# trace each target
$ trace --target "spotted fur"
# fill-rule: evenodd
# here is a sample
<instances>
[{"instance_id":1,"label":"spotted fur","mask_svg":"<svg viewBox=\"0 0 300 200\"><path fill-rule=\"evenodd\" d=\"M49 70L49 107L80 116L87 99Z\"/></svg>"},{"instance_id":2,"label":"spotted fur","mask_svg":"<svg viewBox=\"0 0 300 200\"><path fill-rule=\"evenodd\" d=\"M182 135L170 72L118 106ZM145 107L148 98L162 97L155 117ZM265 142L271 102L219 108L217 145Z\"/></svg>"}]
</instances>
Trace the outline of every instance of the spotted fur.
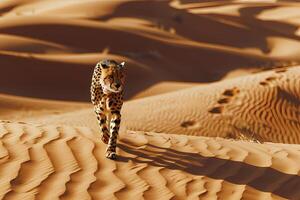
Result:
<instances>
[{"instance_id":1,"label":"spotted fur","mask_svg":"<svg viewBox=\"0 0 300 200\"><path fill-rule=\"evenodd\" d=\"M101 139L107 146L106 153L106 157L110 159L116 159L116 148L117 140L121 119L121 109L123 104L124 86L125 81L124 70L124 62L119 64L113 60L104 60L96 64L93 74L91 86L91 99L95 111L102 135L101 134Z\"/></svg>"}]
</instances>

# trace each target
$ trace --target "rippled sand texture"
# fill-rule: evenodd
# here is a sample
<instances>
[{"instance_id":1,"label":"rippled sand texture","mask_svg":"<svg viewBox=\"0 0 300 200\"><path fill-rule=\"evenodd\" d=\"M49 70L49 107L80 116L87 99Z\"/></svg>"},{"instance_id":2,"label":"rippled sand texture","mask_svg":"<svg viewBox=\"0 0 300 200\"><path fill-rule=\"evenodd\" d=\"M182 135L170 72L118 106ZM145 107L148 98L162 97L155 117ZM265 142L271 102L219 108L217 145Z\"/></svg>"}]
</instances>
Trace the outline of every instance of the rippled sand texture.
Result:
<instances>
[{"instance_id":1,"label":"rippled sand texture","mask_svg":"<svg viewBox=\"0 0 300 200\"><path fill-rule=\"evenodd\" d=\"M169 83L170 92L157 94L157 92L162 92L151 87L148 92L154 95L125 102L122 112L123 118L122 125L124 130L145 131L164 133L217 137L240 139L241 138L263 142L275 142L300 144L300 134L300 67L295 67L282 68L254 74L204 85L192 86L183 89L179 87L175 92L172 87L173 84ZM95 116L91 108L82 109L58 114L50 116L48 115L37 118L25 118L26 121L48 124L73 125L88 126L98 131L98 126L94 120ZM147 94L146 90L143 94Z\"/></svg>"},{"instance_id":2,"label":"rippled sand texture","mask_svg":"<svg viewBox=\"0 0 300 200\"><path fill-rule=\"evenodd\" d=\"M0 197L7 199L101 199L187 199L242 199L288 199L299 198L299 190L300 149L299 145L291 145L270 143L262 145L255 143L201 137L132 132L123 134L119 146L119 158L117 162L111 161L103 158L105 148L99 141L98 137L89 129L85 127L51 126L36 126L24 124L2 122L0 126L1 142L0 154L1 161L0 166L1 172Z\"/></svg>"},{"instance_id":3,"label":"rippled sand texture","mask_svg":"<svg viewBox=\"0 0 300 200\"><path fill-rule=\"evenodd\" d=\"M116 0L111 1L53 0L10 0L0 2L0 190L0 199L10 200L37 199L95 199L99 200L126 199L170 199L174 200L223 199L269 200L276 199L300 199L300 67L299 63L300 45L299 17L300 3L292 1L241 1L200 1L186 0L146 1ZM93 68L96 62L105 57L125 62L128 69L126 97L122 112L122 121L116 162L104 158L105 146L101 141L99 130L89 99L89 86ZM59 101L50 99L61 99L69 101ZM87 101L78 103L71 100Z\"/></svg>"}]
</instances>

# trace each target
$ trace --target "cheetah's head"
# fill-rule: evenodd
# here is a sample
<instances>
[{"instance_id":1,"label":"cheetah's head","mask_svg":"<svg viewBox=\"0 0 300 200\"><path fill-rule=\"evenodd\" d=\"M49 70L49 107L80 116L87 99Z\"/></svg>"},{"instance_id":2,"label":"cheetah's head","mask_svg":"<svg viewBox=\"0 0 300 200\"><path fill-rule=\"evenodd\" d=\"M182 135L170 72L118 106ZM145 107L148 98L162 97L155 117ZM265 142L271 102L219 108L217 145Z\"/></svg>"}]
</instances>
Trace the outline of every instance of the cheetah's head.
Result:
<instances>
[{"instance_id":1,"label":"cheetah's head","mask_svg":"<svg viewBox=\"0 0 300 200\"><path fill-rule=\"evenodd\" d=\"M119 64L116 61L112 60L104 60L100 62L101 68L101 74L100 81L103 88L106 92L118 93L122 91L124 87L125 78L124 75L124 68L125 62L123 62Z\"/></svg>"}]
</instances>

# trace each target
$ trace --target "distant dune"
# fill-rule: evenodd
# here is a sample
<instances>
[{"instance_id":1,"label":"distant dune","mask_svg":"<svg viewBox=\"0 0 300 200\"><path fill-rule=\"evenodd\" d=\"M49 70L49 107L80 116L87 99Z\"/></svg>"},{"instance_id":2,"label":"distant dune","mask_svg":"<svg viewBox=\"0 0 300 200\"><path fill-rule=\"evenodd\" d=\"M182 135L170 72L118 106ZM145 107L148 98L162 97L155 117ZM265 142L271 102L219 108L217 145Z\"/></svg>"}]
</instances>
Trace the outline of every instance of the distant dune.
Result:
<instances>
[{"instance_id":1,"label":"distant dune","mask_svg":"<svg viewBox=\"0 0 300 200\"><path fill-rule=\"evenodd\" d=\"M63 0L8 0L0 3L0 199L97 199L101 200L124 199L172 199L176 200L219 199L258 199L265 200L300 199L300 57L300 23L299 19L300 5L297 1L252 0L220 1L167 0L163 1L107 0L71 1ZM106 58L126 62L127 70L126 99L122 112L122 121L116 162L104 158L105 145L101 142L99 128L89 98L89 89L93 68L98 61Z\"/></svg>"},{"instance_id":2,"label":"distant dune","mask_svg":"<svg viewBox=\"0 0 300 200\"><path fill-rule=\"evenodd\" d=\"M144 92L142 97L134 100L127 101L123 107L123 127L128 130L141 131L149 131L178 134L190 135L222 137L238 139L242 137L267 142L300 143L300 120L299 116L300 108L300 67L297 66L267 71L241 77L204 85L190 85L186 84L184 89L182 85L177 84L178 90L174 92L174 84L168 83L162 84L160 88L167 90L160 94L156 93L155 87ZM88 126L98 130L98 125L93 122L95 117L92 109L88 108L59 114L51 117L47 116L31 119L26 119L32 122L38 122L64 125L62 124Z\"/></svg>"},{"instance_id":3,"label":"distant dune","mask_svg":"<svg viewBox=\"0 0 300 200\"><path fill-rule=\"evenodd\" d=\"M222 1L213 1L194 3L187 1L93 1L25 1L10 1L0 2L0 8L3 12L0 21L0 66L6 66L0 76L1 91L12 94L38 97L87 101L89 97L88 88L93 67L98 60L104 58L110 58L127 61L129 67L128 71L127 98L160 81L181 81L206 82L217 81L231 71L238 69L263 69L298 62L299 45L296 22L289 20L298 14L294 12L282 19L277 14L278 7L296 6L289 2L278 2L278 5L267 1L259 4L248 2L236 2L229 4ZM59 74L55 69L59 67ZM24 72L28 76L21 76ZM14 76L14 81L9 80ZM17 69L21 73L15 73Z\"/></svg>"}]
</instances>

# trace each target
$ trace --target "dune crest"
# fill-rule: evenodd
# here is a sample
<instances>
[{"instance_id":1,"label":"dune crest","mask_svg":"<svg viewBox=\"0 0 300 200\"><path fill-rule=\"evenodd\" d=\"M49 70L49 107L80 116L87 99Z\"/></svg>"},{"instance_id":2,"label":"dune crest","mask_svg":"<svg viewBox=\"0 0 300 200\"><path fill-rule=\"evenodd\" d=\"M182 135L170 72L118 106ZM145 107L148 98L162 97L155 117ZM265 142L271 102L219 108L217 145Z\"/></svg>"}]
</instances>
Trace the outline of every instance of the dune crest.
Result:
<instances>
[{"instance_id":1,"label":"dune crest","mask_svg":"<svg viewBox=\"0 0 300 200\"><path fill-rule=\"evenodd\" d=\"M220 1L214 0L90 0L86 1L80 0L7 0L0 3L0 199L10 200L27 199L97 199L101 200L124 199L169 199L176 200L229 199L266 200L299 199L300 195L300 54L300 24L299 19L300 3L296 1L265 0L261 1L247 0ZM106 146L101 142L99 127L90 100L90 86L94 65L102 59L110 59L127 62L127 79L118 149L118 160L114 162L105 158L104 154Z\"/></svg>"},{"instance_id":2,"label":"dune crest","mask_svg":"<svg viewBox=\"0 0 300 200\"><path fill-rule=\"evenodd\" d=\"M124 60L130 63L127 99L162 81L197 82L205 83L219 80L234 70L262 69L295 63L299 63L298 52L299 47L298 34L298 24L295 16L298 8L289 2L271 2L265 1L259 4L248 1L234 1L229 4L222 1L204 1L200 2L171 0L167 1L133 1L129 0L99 1L56 1L51 0L35 1L27 1L12 0L0 3L1 12L0 27L0 65L7 66L0 75L1 91L6 93L32 97L70 100L89 101L88 87L93 66L103 57ZM17 76L13 82L7 78L16 76L15 69L21 72L30 71L30 83L27 77ZM41 72L42 68L49 77L57 76L55 84ZM53 69L60 65L60 77ZM286 17L286 9L293 9ZM60 90L52 93L53 88ZM43 88L49 92L43 94ZM72 68L72 76L68 75Z\"/></svg>"},{"instance_id":3,"label":"dune crest","mask_svg":"<svg viewBox=\"0 0 300 200\"><path fill-rule=\"evenodd\" d=\"M300 144L299 129L299 125L300 93L299 88L300 66L295 66L276 69L243 76L238 78L226 79L215 83L192 86L182 89L182 85L178 84L177 90L172 90L173 85L166 85L166 93L155 95L155 87L147 92L140 95L147 95L142 98L125 102L122 111L123 118L122 123L123 128L131 131L150 131L176 134L218 137L255 140L265 142L275 142ZM22 119L32 123L36 122L48 124L57 124L88 126L94 130L98 130L98 126L94 117L93 111L89 108L62 113L52 117L44 116L37 118L26 118Z\"/></svg>"}]
</instances>

